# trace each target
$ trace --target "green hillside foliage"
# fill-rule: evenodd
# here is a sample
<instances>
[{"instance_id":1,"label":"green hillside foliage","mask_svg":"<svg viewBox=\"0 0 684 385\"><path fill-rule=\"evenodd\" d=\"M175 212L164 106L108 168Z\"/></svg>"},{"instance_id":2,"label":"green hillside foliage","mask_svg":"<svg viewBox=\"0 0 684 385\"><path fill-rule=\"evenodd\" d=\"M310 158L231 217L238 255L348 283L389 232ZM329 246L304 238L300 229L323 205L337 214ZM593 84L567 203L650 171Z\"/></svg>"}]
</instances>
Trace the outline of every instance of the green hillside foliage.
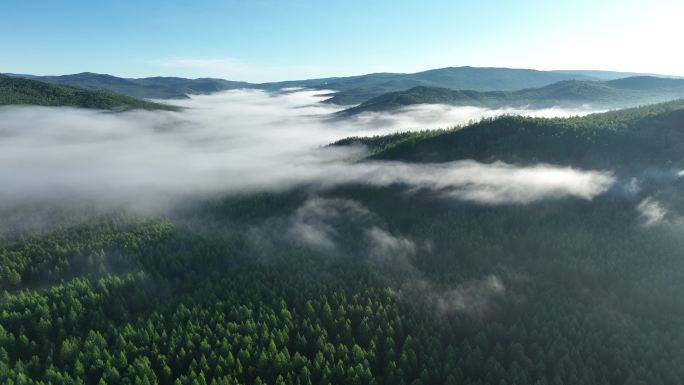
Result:
<instances>
[{"instance_id":1,"label":"green hillside foliage","mask_svg":"<svg viewBox=\"0 0 684 385\"><path fill-rule=\"evenodd\" d=\"M7 77L0 74L0 105L28 105L51 106L63 106L121 111L122 110L142 109L149 110L167 110L174 111L179 109L174 106L142 100L127 96L121 95L108 91L93 91L75 87L50 84L35 80Z\"/></svg>"},{"instance_id":2,"label":"green hillside foliage","mask_svg":"<svg viewBox=\"0 0 684 385\"><path fill-rule=\"evenodd\" d=\"M314 190L302 187L290 191L194 200L164 215L142 216L119 210L66 212L24 207L4 208L0 215L0 383L11 385L103 385L345 384L354 385L533 384L664 385L684 383L684 305L680 299L684 286L684 242L678 217L684 210L684 183L676 178L628 193L610 192L589 200L573 198L551 199L529 204L479 205L401 186L375 187L353 184ZM683 101L571 119L499 118L452 130L350 139L338 145L361 143L376 149L375 158L432 161L473 158L587 164L665 166L681 145ZM290 233L290 218L301 219L302 211L312 200L318 203L316 213L329 213L333 203L354 202L356 210L347 210L314 228L334 229L334 249L313 248ZM374 249L365 244L364 232L375 228L413 242L413 254L389 247L384 259L373 258ZM636 206L651 194L666 202L672 218L659 225L644 226ZM48 215L34 229L21 220L40 215ZM370 212L360 220L352 215L360 207Z\"/></svg>"},{"instance_id":3,"label":"green hillside foliage","mask_svg":"<svg viewBox=\"0 0 684 385\"><path fill-rule=\"evenodd\" d=\"M526 165L541 162L592 168L613 168L618 169L631 167L677 165L684 161L680 147L684 139L684 100L573 118L534 118L515 116L505 116L486 119L465 127L372 138L351 138L337 143L342 144L360 143L369 146L372 151L371 158L376 159L422 162L440 162L463 159L471 159L487 162L498 160Z\"/></svg>"},{"instance_id":4,"label":"green hillside foliage","mask_svg":"<svg viewBox=\"0 0 684 385\"><path fill-rule=\"evenodd\" d=\"M85 72L71 75L53 76L12 75L16 77L25 77L53 84L67 85L92 90L106 90L133 97L140 98L166 99L177 98L187 98L187 94L204 94L236 88L252 88L251 84L244 82L237 82L220 79L208 78L189 79L174 77L153 77L136 79L128 78L122 78L110 75Z\"/></svg>"},{"instance_id":5,"label":"green hillside foliage","mask_svg":"<svg viewBox=\"0 0 684 385\"><path fill-rule=\"evenodd\" d=\"M414 256L415 272L368 264L361 254L335 259L291 244L264 260L257 252L239 232L224 230L201 234L165 220L142 221L122 215L108 221L97 220L10 242L2 252L6 290L0 302L0 378L4 383L101 384L266 384L377 384L586 383L607 384L640 383L676 383L684 378L680 363L684 353L684 329L681 324L681 241L674 235L639 227L629 199L607 198L591 202L573 200L527 207L484 207L436 201L429 196L411 195L397 189L350 187L326 194L329 199L354 199L390 223L392 231L431 242L431 251ZM296 207L308 198L296 192L282 197L265 196L229 200L206 208L211 214L204 221L221 219L227 223L258 223L271 216L269 206ZM444 308L439 299L443 292L494 275L506 289L472 308ZM353 229L340 224L344 249L354 250Z\"/></svg>"}]
</instances>

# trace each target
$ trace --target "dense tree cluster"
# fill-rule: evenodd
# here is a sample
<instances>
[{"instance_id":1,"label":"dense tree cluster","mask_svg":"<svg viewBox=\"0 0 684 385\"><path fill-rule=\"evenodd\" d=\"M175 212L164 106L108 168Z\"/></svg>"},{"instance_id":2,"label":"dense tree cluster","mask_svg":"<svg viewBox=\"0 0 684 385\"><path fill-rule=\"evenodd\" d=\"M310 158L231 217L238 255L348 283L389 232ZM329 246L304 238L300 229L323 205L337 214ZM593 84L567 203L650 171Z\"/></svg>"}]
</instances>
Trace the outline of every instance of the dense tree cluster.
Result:
<instances>
[{"instance_id":1,"label":"dense tree cluster","mask_svg":"<svg viewBox=\"0 0 684 385\"><path fill-rule=\"evenodd\" d=\"M338 143L344 145L357 142L368 146L374 151L371 158L385 160L397 160L421 162L441 162L460 159L472 159L485 162L500 161L521 164L532 164L542 162L587 168L640 169L647 167L670 167L684 163L678 146L683 141L684 101L666 103L566 119L556 118L532 118L517 116L507 116L496 118L488 118L474 124L449 130L420 132L358 140L352 139Z\"/></svg>"},{"instance_id":2,"label":"dense tree cluster","mask_svg":"<svg viewBox=\"0 0 684 385\"><path fill-rule=\"evenodd\" d=\"M20 250L41 246L41 254L20 254L47 265L81 262L84 255L127 255L129 274L111 269L111 263L87 271L89 277L72 278L74 270L51 270L53 281L64 279L53 286L32 287L33 275L3 296L0 308L0 379L7 384L388 384L640 384L679 384L683 380L684 332L679 321L683 310L676 297L682 289L681 245L659 231L643 231L626 201L611 199L542 204L533 212L523 207L482 207L451 203L385 189L350 187L329 193L362 202L379 215L393 221L392 229L432 243L432 251L418 254L412 262L419 272L401 272L349 259L333 260L295 249L282 251L290 257L268 261L244 256L238 250L251 249L241 235L225 237L221 230L201 235L163 219L143 221L120 214L118 219L66 227L15 243ZM207 205L213 215L204 219L258 223L274 205L283 208L296 207L308 198L302 192L228 200ZM490 274L498 276L506 290L488 302L484 311L444 307L439 296L459 283ZM435 284L426 288L415 284L427 279ZM396 205L407 207L400 214L390 209ZM56 259L41 260L40 255L57 255ZM81 253L58 253L62 247Z\"/></svg>"},{"instance_id":3,"label":"dense tree cluster","mask_svg":"<svg viewBox=\"0 0 684 385\"><path fill-rule=\"evenodd\" d=\"M103 90L91 90L65 85L51 84L29 79L8 77L0 74L0 105L29 105L52 106L63 106L113 110L128 110L135 109L158 110L176 110L179 108L169 105L152 102Z\"/></svg>"}]
</instances>

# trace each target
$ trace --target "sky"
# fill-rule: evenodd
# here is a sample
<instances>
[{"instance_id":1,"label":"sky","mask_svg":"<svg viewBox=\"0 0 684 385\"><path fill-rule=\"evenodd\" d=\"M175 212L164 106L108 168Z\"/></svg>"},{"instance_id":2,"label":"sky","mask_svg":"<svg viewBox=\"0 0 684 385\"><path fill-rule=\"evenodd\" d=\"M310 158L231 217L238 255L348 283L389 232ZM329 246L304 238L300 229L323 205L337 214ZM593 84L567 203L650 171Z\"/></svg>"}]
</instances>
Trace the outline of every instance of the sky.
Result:
<instances>
[{"instance_id":1,"label":"sky","mask_svg":"<svg viewBox=\"0 0 684 385\"><path fill-rule=\"evenodd\" d=\"M544 0L426 0L416 1L394 0L289 0L196 0L95 1L89 0L1 0L0 48L0 72L56 75L89 71L127 77L165 76L198 77L215 77L256 82L353 75L375 72L411 72L451 66L481 66L542 69L583 69L654 73L684 76L684 54L679 40L684 34L684 0L584 0L566 1Z\"/></svg>"}]
</instances>

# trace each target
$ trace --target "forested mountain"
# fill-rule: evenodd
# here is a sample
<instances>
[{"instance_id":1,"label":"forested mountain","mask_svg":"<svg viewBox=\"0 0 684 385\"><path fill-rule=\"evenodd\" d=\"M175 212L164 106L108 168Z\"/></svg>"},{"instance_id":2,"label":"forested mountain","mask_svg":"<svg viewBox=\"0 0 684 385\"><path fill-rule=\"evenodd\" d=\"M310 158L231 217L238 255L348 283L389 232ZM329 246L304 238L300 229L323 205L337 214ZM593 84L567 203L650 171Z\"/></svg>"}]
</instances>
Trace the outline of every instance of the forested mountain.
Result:
<instances>
[{"instance_id":1,"label":"forested mountain","mask_svg":"<svg viewBox=\"0 0 684 385\"><path fill-rule=\"evenodd\" d=\"M29 105L52 106L63 106L112 110L128 110L135 109L158 110L176 110L179 108L169 105L152 102L114 93L110 91L96 91L70 86L50 84L40 81L28 79L16 78L0 75L0 105Z\"/></svg>"},{"instance_id":2,"label":"forested mountain","mask_svg":"<svg viewBox=\"0 0 684 385\"><path fill-rule=\"evenodd\" d=\"M263 83L252 83L211 78L188 79L174 77L122 78L104 74L97 74L88 72L70 75L52 76L10 75L16 77L24 77L51 83L70 85L91 89L108 90L131 96L145 98L182 98L189 94L201 94L237 88L255 88L269 90L278 90L288 87L300 87L335 91L327 102L343 105L357 104L385 93L405 90L414 87L440 87L453 89L483 91L508 91L540 87L564 80L599 80L603 77L585 74L580 71L567 73L551 71L541 71L524 69L463 67L449 67L414 73L377 73L346 77L338 77ZM616 71L610 79L630 76Z\"/></svg>"},{"instance_id":3,"label":"forested mountain","mask_svg":"<svg viewBox=\"0 0 684 385\"><path fill-rule=\"evenodd\" d=\"M475 106L493 108L510 107L545 108L557 106L562 107L575 107L590 106L594 108L615 108L671 100L684 97L684 79L645 77L632 77L609 81L580 81L574 80L558 82L544 87L505 92L481 92L469 90L453 90L445 88L427 87L415 87L408 90L387 93L371 99L357 106L341 111L338 115L347 116L369 111L384 111L419 104L444 104L460 106Z\"/></svg>"},{"instance_id":4,"label":"forested mountain","mask_svg":"<svg viewBox=\"0 0 684 385\"><path fill-rule=\"evenodd\" d=\"M54 76L10 75L14 77L25 77L49 83L75 86L92 90L107 90L134 97L163 99L172 98L185 98L187 94L205 94L229 89L242 88L250 88L254 86L245 82L239 82L210 78L189 79L174 77L153 77L136 79L115 77L111 75L86 72L78 74Z\"/></svg>"},{"instance_id":5,"label":"forested mountain","mask_svg":"<svg viewBox=\"0 0 684 385\"><path fill-rule=\"evenodd\" d=\"M448 67L409 74L395 73L380 73L339 78L317 79L301 81L292 81L276 83L268 83L261 85L268 87L305 87L338 91L330 98L328 102L342 105L357 104L374 97L390 92L405 90L412 87L440 87L454 89L464 89L480 91L506 91L526 88L539 87L565 80L596 80L595 78L581 74L569 74L523 69L464 67Z\"/></svg>"},{"instance_id":6,"label":"forested mountain","mask_svg":"<svg viewBox=\"0 0 684 385\"><path fill-rule=\"evenodd\" d=\"M684 380L684 306L680 298L684 285L684 245L681 235L684 187L678 173L684 166L684 101L567 119L496 118L449 130L346 140L337 144L366 143L372 154L360 162L395 161L439 164L460 158L534 166L540 163L612 171L618 181L612 189L592 199L566 197L525 204L477 204L398 184L380 187L354 183L316 190L305 185L288 191L209 198L185 204L165 216L139 216L127 212L53 211L37 230L27 231L16 218L30 217L36 208L4 208L0 222L0 382L8 384L162 384L166 385L229 384L375 384L379 385L506 384L681 384ZM334 247L312 246L310 236L327 234ZM307 237L297 237L296 227L308 230Z\"/></svg>"},{"instance_id":7,"label":"forested mountain","mask_svg":"<svg viewBox=\"0 0 684 385\"><path fill-rule=\"evenodd\" d=\"M376 159L418 162L443 162L462 159L472 159L485 162L501 161L518 164L535 164L540 162L578 167L634 171L643 168L684 166L684 155L678 148L684 139L684 100L670 102L571 118L536 118L516 116L505 116L487 119L465 127L367 138L348 138L333 145L364 144L372 150L371 158Z\"/></svg>"}]
</instances>

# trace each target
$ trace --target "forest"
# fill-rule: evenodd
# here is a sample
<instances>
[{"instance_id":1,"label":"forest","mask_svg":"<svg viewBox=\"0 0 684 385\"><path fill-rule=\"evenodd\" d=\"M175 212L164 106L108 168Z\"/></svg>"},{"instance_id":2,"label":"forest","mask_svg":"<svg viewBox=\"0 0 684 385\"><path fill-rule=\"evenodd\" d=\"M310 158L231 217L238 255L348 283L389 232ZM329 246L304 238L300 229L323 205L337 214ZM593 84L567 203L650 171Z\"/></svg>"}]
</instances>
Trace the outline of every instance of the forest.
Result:
<instances>
[{"instance_id":1,"label":"forest","mask_svg":"<svg viewBox=\"0 0 684 385\"><path fill-rule=\"evenodd\" d=\"M0 74L0 106L7 105L63 106L94 109L121 111L137 109L152 110L163 110L176 111L180 108L174 106L131 97L100 89L94 90L64 85L51 84L36 80L12 77Z\"/></svg>"},{"instance_id":2,"label":"forest","mask_svg":"<svg viewBox=\"0 0 684 385\"><path fill-rule=\"evenodd\" d=\"M40 384L104 385L109 384L219 385L228 384L400 384L411 385L464 384L626 384L671 385L684 383L684 304L680 301L684 283L684 242L681 238L684 182L680 179L684 105L682 101L566 119L548 119L505 116L450 129L343 140L333 145L365 144L370 153L354 162L438 163L462 159L519 164L540 163L613 170L618 181L612 189L589 200L578 197L551 198L527 204L474 203L398 183L382 187L353 182L324 188L301 185L286 191L219 195L188 201L166 212L145 214L124 208L17 205L1 208L0 225L0 383L13 385Z\"/></svg>"}]
</instances>

